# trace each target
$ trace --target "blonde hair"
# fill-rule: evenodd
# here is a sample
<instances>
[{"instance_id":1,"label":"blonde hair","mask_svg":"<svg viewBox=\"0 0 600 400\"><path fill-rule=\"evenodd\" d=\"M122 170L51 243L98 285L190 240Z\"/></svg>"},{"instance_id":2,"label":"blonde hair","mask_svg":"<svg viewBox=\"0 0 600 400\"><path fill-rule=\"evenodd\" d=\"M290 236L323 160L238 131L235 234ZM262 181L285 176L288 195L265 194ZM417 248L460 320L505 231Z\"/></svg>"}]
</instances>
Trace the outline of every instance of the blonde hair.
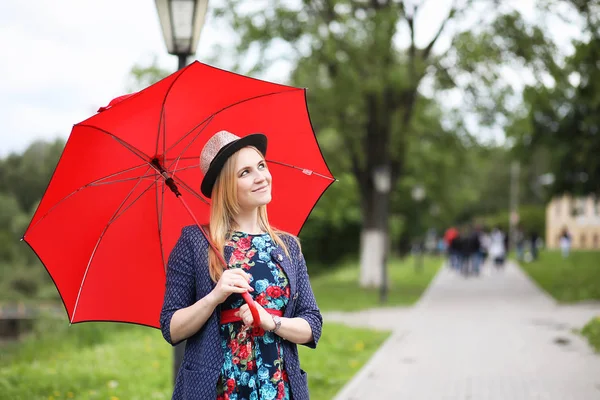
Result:
<instances>
[{"instance_id":1,"label":"blonde hair","mask_svg":"<svg viewBox=\"0 0 600 400\"><path fill-rule=\"evenodd\" d=\"M219 252L223 254L226 241L230 238L235 227L234 216L240 212L240 208L237 197L237 186L235 176L235 165L240 152L238 151L227 160L217 178L214 185L211 198L209 233L211 240ZM298 238L286 232L277 230L271 227L268 218L266 204L258 207L258 223L261 230L268 233L276 244L282 248L289 258L289 250L285 243L282 239L282 235L289 235L299 243ZM209 271L212 281L217 282L220 278L225 268L212 247L209 247ZM258 152L262 158L262 153L252 146L248 146Z\"/></svg>"}]
</instances>

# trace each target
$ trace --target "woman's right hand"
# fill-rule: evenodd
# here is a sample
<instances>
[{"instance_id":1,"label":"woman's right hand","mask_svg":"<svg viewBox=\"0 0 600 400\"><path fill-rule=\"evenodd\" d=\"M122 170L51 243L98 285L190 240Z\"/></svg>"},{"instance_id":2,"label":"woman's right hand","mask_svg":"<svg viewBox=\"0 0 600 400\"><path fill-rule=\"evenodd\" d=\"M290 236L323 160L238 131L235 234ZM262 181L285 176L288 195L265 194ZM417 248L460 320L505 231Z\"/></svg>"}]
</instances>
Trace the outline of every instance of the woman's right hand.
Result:
<instances>
[{"instance_id":1,"label":"woman's right hand","mask_svg":"<svg viewBox=\"0 0 600 400\"><path fill-rule=\"evenodd\" d=\"M249 283L251 276L240 268L226 269L221 276L212 292L215 301L219 304L223 303L232 293L242 293L255 290L249 285Z\"/></svg>"}]
</instances>

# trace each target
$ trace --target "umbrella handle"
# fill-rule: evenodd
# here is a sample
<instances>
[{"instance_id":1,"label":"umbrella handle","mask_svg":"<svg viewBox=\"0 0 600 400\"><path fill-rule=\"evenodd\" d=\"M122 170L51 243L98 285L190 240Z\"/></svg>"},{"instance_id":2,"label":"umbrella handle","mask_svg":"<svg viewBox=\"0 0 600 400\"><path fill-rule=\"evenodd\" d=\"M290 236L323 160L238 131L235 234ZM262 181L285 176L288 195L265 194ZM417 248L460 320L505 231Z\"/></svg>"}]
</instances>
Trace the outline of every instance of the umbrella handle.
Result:
<instances>
[{"instance_id":1,"label":"umbrella handle","mask_svg":"<svg viewBox=\"0 0 600 400\"><path fill-rule=\"evenodd\" d=\"M254 320L254 326L260 326L261 319L258 310L252 297L248 292L243 292L242 296L248 305Z\"/></svg>"},{"instance_id":2,"label":"umbrella handle","mask_svg":"<svg viewBox=\"0 0 600 400\"><path fill-rule=\"evenodd\" d=\"M223 264L225 269L228 265L223 256L217 249L210 239L210 237L204 229L198 222L191 210L181 195L177 196L180 200L199 228L212 248L215 253ZM254 301L251 296L247 291L241 294L248 305L254 320L253 326L257 327L260 326L261 320L258 310Z\"/></svg>"}]
</instances>

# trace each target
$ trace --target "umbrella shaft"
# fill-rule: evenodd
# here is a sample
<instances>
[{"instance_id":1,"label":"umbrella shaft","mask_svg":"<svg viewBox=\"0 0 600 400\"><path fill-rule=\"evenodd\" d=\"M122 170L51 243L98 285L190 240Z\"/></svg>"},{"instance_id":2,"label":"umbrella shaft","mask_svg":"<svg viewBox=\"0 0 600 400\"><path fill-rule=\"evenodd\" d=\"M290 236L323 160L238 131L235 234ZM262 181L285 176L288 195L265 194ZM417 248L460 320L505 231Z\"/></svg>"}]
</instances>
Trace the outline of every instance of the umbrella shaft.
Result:
<instances>
[{"instance_id":1,"label":"umbrella shaft","mask_svg":"<svg viewBox=\"0 0 600 400\"><path fill-rule=\"evenodd\" d=\"M173 179L167 172L160 163L159 159L158 158L154 158L151 163L163 177L165 179L165 183L177 197L181 197L181 194L178 189L178 188Z\"/></svg>"}]
</instances>

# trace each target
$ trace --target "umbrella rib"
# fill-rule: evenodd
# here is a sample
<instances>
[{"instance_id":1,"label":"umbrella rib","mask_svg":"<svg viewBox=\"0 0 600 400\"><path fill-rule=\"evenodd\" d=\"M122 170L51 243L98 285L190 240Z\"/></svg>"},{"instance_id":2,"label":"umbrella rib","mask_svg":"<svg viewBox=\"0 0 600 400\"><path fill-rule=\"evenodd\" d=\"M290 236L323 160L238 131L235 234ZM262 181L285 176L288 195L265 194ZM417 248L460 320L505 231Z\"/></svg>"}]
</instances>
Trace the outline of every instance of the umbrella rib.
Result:
<instances>
[{"instance_id":1,"label":"umbrella rib","mask_svg":"<svg viewBox=\"0 0 600 400\"><path fill-rule=\"evenodd\" d=\"M192 140L188 146L180 154L180 156L184 154L188 147L198 138L200 134L206 127L215 116L224 111L228 109L243 103L265 97L295 91L302 90L304 89L293 88L289 89L260 95L244 99L237 102L231 104L215 112L194 127L187 133L184 135L174 144L165 151L165 154L171 150L200 126L206 123L206 125Z\"/></svg>"},{"instance_id":2,"label":"umbrella rib","mask_svg":"<svg viewBox=\"0 0 600 400\"><path fill-rule=\"evenodd\" d=\"M156 184L156 197L158 225L158 234L161 254L165 275L166 277L167 269L167 265L166 261L163 247L162 232L163 212L164 208L164 198L165 186L163 183L162 188L161 194L160 209L159 206L159 188Z\"/></svg>"},{"instance_id":3,"label":"umbrella rib","mask_svg":"<svg viewBox=\"0 0 600 400\"><path fill-rule=\"evenodd\" d=\"M179 156L173 159L174 161L168 166L170 170L174 163L176 166L179 162L181 157L189 148L214 118L216 114L213 114L197 125L189 132L183 136L173 145L165 152L165 154L172 149L178 144L185 138L193 132L193 131L206 122L206 125L201 128L195 136L180 153Z\"/></svg>"},{"instance_id":4,"label":"umbrella rib","mask_svg":"<svg viewBox=\"0 0 600 400\"><path fill-rule=\"evenodd\" d=\"M272 160L267 160L268 163L278 164L279 165L299 170L303 172L305 174L309 176L311 175L315 175L332 181L337 181L336 179L319 173L313 171L309 169L304 168L281 162Z\"/></svg>"},{"instance_id":5,"label":"umbrella rib","mask_svg":"<svg viewBox=\"0 0 600 400\"><path fill-rule=\"evenodd\" d=\"M71 319L71 324L75 319L75 315L77 310L78 304L82 291L85 282L92 262L95 256L97 250L105 234L112 223L121 215L134 204L136 200L149 190L160 177L160 174L153 183L147 188L122 212L120 212L123 206L131 196L142 181L141 178L132 188L115 211L113 215L104 228L97 241L88 261L80 286L73 311ZM145 171L147 172L151 169L150 167Z\"/></svg>"},{"instance_id":6,"label":"umbrella rib","mask_svg":"<svg viewBox=\"0 0 600 400\"><path fill-rule=\"evenodd\" d=\"M198 168L198 165L194 165L190 166L184 167L178 169L174 169L171 171L176 172L184 171L186 170Z\"/></svg>"},{"instance_id":7,"label":"umbrella rib","mask_svg":"<svg viewBox=\"0 0 600 400\"><path fill-rule=\"evenodd\" d=\"M191 188L182 180L174 176L173 175L173 179L191 194L200 200L207 205L210 205L201 195L196 192Z\"/></svg>"},{"instance_id":8,"label":"umbrella rib","mask_svg":"<svg viewBox=\"0 0 600 400\"><path fill-rule=\"evenodd\" d=\"M30 229L32 230L48 215L57 207L63 202L73 195L82 190L88 187L93 186L100 186L96 184L104 179L108 179L123 173L129 172L141 167L145 166L144 164L129 168L128 169L116 172L88 183L78 188L72 192L61 199L56 203L42 216L36 222ZM138 178L140 179L146 176L142 176ZM113 181L110 183L119 182L117 181ZM148 172L149 168L145 171Z\"/></svg>"},{"instance_id":9,"label":"umbrella rib","mask_svg":"<svg viewBox=\"0 0 600 400\"><path fill-rule=\"evenodd\" d=\"M99 186L116 183L120 183L139 179L152 178L152 179L156 177L156 175L148 175L140 177L135 177L123 179L97 183L91 184L88 185L90 186Z\"/></svg>"},{"instance_id":10,"label":"umbrella rib","mask_svg":"<svg viewBox=\"0 0 600 400\"><path fill-rule=\"evenodd\" d=\"M141 159L145 162L150 165L149 161L150 157L143 152L121 139L112 133L96 126L92 125L85 124L81 124L76 126L86 127L90 128L95 129L111 137Z\"/></svg>"},{"instance_id":11,"label":"umbrella rib","mask_svg":"<svg viewBox=\"0 0 600 400\"><path fill-rule=\"evenodd\" d=\"M161 112L156 141L156 150L155 154L158 154L159 141L160 135L160 129L162 123L164 127L163 132L163 155L167 155L165 150L166 146L166 124L164 121L165 109L165 105L170 92L180 77L189 69L189 65L180 71L179 75L171 82L164 96L162 105L161 106Z\"/></svg>"}]
</instances>

